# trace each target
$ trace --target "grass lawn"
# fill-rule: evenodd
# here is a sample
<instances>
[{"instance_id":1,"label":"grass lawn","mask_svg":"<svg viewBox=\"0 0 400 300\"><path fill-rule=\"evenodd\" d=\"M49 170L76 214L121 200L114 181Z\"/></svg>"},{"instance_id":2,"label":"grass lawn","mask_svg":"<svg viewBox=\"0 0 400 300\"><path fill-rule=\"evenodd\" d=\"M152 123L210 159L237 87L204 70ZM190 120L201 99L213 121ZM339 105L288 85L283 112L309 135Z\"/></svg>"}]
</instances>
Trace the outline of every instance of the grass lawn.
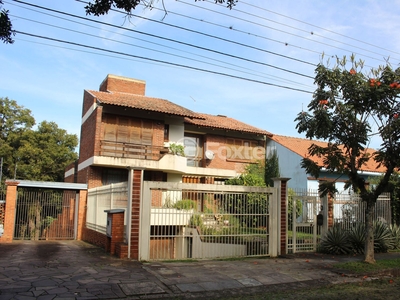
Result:
<instances>
[{"instance_id":1,"label":"grass lawn","mask_svg":"<svg viewBox=\"0 0 400 300\"><path fill-rule=\"evenodd\" d=\"M330 285L322 287L312 288L281 291L272 291L264 294L240 296L236 297L222 298L217 298L224 300L276 300L280 299L301 300L317 300L321 299L338 300L368 299L369 300L379 299L392 300L399 299L400 291L400 278L393 279L386 279L356 283L335 285Z\"/></svg>"},{"instance_id":2,"label":"grass lawn","mask_svg":"<svg viewBox=\"0 0 400 300\"><path fill-rule=\"evenodd\" d=\"M355 262L339 263L335 264L334 267L338 269L344 269L358 274L365 273L377 272L388 269L400 269L400 259L389 259L387 260L377 260L375 264L370 264L360 261Z\"/></svg>"},{"instance_id":3,"label":"grass lawn","mask_svg":"<svg viewBox=\"0 0 400 300\"><path fill-rule=\"evenodd\" d=\"M400 277L385 276L380 279L371 280L366 276L356 283L351 283L321 286L313 288L309 288L288 289L284 291L271 291L267 293L242 296L217 298L224 300L259 300L263 299L266 300L287 299L302 300L327 299L331 300L374 299L382 299L389 300L400 299ZM388 259L386 260L377 260L375 264L369 264L362 261L333 264L336 269L343 269L358 274L367 274L395 269L400 271L400 259Z\"/></svg>"}]
</instances>

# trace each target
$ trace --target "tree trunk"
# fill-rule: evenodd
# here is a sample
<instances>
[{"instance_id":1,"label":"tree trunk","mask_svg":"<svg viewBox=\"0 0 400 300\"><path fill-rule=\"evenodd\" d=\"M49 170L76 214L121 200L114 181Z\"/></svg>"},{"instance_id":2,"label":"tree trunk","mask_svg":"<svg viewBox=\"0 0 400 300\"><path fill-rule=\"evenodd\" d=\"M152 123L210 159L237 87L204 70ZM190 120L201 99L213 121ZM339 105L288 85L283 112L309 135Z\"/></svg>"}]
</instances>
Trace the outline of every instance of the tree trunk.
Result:
<instances>
[{"instance_id":1,"label":"tree trunk","mask_svg":"<svg viewBox=\"0 0 400 300\"><path fill-rule=\"evenodd\" d=\"M366 232L365 236L364 261L367 263L373 264L375 263L374 254L374 238L373 221L373 217L375 206L375 202L369 199L366 204L367 206L365 212L365 228Z\"/></svg>"}]
</instances>

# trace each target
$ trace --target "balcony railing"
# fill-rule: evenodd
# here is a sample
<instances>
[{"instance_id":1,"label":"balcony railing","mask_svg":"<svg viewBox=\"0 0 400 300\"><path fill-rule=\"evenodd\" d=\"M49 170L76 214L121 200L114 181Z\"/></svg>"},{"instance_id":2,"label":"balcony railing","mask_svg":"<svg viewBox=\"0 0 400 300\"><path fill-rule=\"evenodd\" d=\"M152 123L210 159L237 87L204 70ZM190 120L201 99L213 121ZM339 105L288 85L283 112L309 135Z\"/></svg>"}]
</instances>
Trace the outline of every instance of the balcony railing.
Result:
<instances>
[{"instance_id":1,"label":"balcony railing","mask_svg":"<svg viewBox=\"0 0 400 300\"><path fill-rule=\"evenodd\" d=\"M168 148L161 146L156 146L139 144L120 142L102 140L101 145L100 156L107 156L123 158L141 159L148 160L158 160L164 155L168 152Z\"/></svg>"}]
</instances>

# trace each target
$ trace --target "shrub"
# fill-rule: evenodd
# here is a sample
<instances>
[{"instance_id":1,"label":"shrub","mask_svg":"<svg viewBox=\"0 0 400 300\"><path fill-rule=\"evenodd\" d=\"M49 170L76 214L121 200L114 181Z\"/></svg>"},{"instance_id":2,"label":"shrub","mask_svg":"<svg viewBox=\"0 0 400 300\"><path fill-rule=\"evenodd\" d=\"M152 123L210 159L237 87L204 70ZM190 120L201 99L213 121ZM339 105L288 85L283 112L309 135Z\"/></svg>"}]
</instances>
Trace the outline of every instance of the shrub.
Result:
<instances>
[{"instance_id":1,"label":"shrub","mask_svg":"<svg viewBox=\"0 0 400 300\"><path fill-rule=\"evenodd\" d=\"M361 254L364 253L365 241L365 227L363 223L358 223L348 232L348 236L349 242L352 248L352 251L357 254Z\"/></svg>"},{"instance_id":2,"label":"shrub","mask_svg":"<svg viewBox=\"0 0 400 300\"><path fill-rule=\"evenodd\" d=\"M327 234L323 237L319 246L319 251L324 253L335 254L347 254L352 252L352 248L348 238L348 233L343 229L339 226L336 225L328 230Z\"/></svg>"},{"instance_id":3,"label":"shrub","mask_svg":"<svg viewBox=\"0 0 400 300\"><path fill-rule=\"evenodd\" d=\"M394 225L390 225L388 228L391 233L393 240L393 249L400 249L400 226L396 225L398 224L392 224Z\"/></svg>"},{"instance_id":4,"label":"shrub","mask_svg":"<svg viewBox=\"0 0 400 300\"><path fill-rule=\"evenodd\" d=\"M375 222L374 225L374 246L375 252L379 253L380 252L386 252L390 249L394 249L394 239L392 235L392 233L389 229L387 225L381 222Z\"/></svg>"},{"instance_id":5,"label":"shrub","mask_svg":"<svg viewBox=\"0 0 400 300\"><path fill-rule=\"evenodd\" d=\"M179 210L188 210L195 209L196 207L196 202L192 200L188 199L184 199L184 200L177 201L177 202L173 204L173 208L175 208Z\"/></svg>"},{"instance_id":6,"label":"shrub","mask_svg":"<svg viewBox=\"0 0 400 300\"><path fill-rule=\"evenodd\" d=\"M339 226L337 225L328 230L327 234L323 237L319 246L319 251L322 252L332 254L346 254L351 253L360 254L364 253L365 241L365 225L362 223L357 223L352 229L347 231ZM397 225L389 226L381 222L375 222L373 226L374 234L374 252L378 253L381 252L386 252L390 249L395 249L399 247L400 239L400 229Z\"/></svg>"}]
</instances>

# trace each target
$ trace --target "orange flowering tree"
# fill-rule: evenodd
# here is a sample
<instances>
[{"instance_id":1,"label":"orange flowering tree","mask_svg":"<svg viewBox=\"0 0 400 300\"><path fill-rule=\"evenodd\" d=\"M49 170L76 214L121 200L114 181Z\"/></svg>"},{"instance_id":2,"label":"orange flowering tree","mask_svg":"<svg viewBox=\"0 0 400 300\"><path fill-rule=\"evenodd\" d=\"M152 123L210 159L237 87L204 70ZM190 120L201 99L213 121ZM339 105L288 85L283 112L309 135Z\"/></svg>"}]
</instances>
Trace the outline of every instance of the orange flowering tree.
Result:
<instances>
[{"instance_id":1,"label":"orange flowering tree","mask_svg":"<svg viewBox=\"0 0 400 300\"><path fill-rule=\"evenodd\" d=\"M353 55L349 61L345 58L337 60L335 66L331 68L322 63L317 66L316 71L315 83L317 87L312 100L308 106L308 112L300 112L296 119L298 133L305 133L307 138L328 141L325 147L313 144L308 150L309 157L314 156L322 158L323 164L318 164L309 158L303 159L302 166L310 174L318 178L321 169L325 168L328 172L341 173L348 176L348 184L355 192L359 193L362 200L366 202L365 218L366 236L364 256L365 262L374 263L374 242L372 218L376 201L388 184L391 174L400 168L400 104L399 100L400 92L400 68L394 69L389 65L382 66L365 72L363 61L357 61ZM371 188L367 187L364 177L360 173L361 167L371 160L375 161L376 165L384 167L384 173L379 182ZM366 150L372 138L380 138L380 147L370 156ZM334 192L334 183L328 182L320 186L321 192Z\"/></svg>"}]
</instances>

